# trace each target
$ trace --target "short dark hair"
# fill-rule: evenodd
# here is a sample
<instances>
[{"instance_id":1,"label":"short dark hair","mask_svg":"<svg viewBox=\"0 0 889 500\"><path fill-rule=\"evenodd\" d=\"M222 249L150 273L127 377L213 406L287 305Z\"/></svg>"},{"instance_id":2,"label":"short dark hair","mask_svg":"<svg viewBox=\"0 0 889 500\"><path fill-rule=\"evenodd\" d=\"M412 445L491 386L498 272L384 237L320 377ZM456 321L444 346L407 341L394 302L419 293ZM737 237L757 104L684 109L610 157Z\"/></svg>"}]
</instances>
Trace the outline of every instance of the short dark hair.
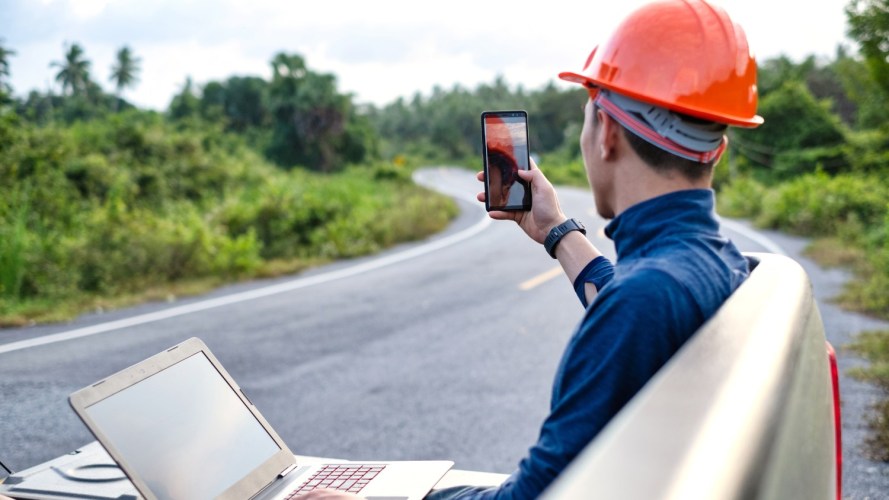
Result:
<instances>
[{"instance_id":1,"label":"short dark hair","mask_svg":"<svg viewBox=\"0 0 889 500\"><path fill-rule=\"evenodd\" d=\"M515 160L512 156L497 150L491 150L488 155L488 161L490 166L499 169L501 174L501 183L504 185L512 185L518 177L517 174L518 167Z\"/></svg>"},{"instance_id":2,"label":"short dark hair","mask_svg":"<svg viewBox=\"0 0 889 500\"><path fill-rule=\"evenodd\" d=\"M622 129L625 137L635 153L649 166L654 170L661 173L677 172L689 180L696 181L710 175L717 160L716 158L705 163L701 163L678 156L656 146L645 140L625 127L615 120ZM594 123L598 120L597 113L599 106L594 104L593 111ZM683 119L698 120L686 115L680 115Z\"/></svg>"}]
</instances>

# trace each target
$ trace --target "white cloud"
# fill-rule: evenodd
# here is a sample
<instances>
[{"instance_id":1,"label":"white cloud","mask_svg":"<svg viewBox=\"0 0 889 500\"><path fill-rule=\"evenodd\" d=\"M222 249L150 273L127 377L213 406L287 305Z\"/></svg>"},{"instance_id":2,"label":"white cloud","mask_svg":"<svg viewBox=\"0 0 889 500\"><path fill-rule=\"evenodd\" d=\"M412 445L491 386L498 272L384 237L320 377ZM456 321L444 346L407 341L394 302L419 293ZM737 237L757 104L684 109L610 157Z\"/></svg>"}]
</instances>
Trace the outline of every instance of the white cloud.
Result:
<instances>
[{"instance_id":1,"label":"white cloud","mask_svg":"<svg viewBox=\"0 0 889 500\"><path fill-rule=\"evenodd\" d=\"M77 20L85 20L96 17L102 13L108 5L116 0L40 0L39 3L46 7L51 6L55 8L57 4L61 4L61 8L70 10Z\"/></svg>"},{"instance_id":2,"label":"white cloud","mask_svg":"<svg viewBox=\"0 0 889 500\"><path fill-rule=\"evenodd\" d=\"M97 16L102 13L113 0L70 0L69 3L72 9L72 12L80 19L89 19Z\"/></svg>"},{"instance_id":3,"label":"white cloud","mask_svg":"<svg viewBox=\"0 0 889 500\"><path fill-rule=\"evenodd\" d=\"M242 75L254 75L266 78L270 77L267 62L245 56L238 44L230 42L208 47L192 41L184 44L178 43L156 44L139 53L142 60L139 89L145 89L140 92L131 92L127 94L136 104L157 109L164 109L168 106L173 95L180 91L187 77L191 77L195 83L205 83L212 80L223 80L235 74ZM235 73L230 68L238 68ZM227 63L220 64L221 60Z\"/></svg>"}]
</instances>

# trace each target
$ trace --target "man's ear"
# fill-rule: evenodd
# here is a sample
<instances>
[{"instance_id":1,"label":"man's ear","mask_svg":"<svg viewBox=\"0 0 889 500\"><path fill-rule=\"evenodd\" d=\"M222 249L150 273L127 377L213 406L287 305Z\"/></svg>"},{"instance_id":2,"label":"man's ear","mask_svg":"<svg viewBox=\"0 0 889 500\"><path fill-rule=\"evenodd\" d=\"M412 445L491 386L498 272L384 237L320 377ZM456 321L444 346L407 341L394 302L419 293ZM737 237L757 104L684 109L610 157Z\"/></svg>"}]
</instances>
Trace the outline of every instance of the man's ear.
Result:
<instances>
[{"instance_id":1,"label":"man's ear","mask_svg":"<svg viewBox=\"0 0 889 500\"><path fill-rule=\"evenodd\" d=\"M597 111L597 117L599 124L599 132L601 135L601 148L599 153L602 159L607 161L616 159L620 140L621 126L607 113L600 108Z\"/></svg>"}]
</instances>

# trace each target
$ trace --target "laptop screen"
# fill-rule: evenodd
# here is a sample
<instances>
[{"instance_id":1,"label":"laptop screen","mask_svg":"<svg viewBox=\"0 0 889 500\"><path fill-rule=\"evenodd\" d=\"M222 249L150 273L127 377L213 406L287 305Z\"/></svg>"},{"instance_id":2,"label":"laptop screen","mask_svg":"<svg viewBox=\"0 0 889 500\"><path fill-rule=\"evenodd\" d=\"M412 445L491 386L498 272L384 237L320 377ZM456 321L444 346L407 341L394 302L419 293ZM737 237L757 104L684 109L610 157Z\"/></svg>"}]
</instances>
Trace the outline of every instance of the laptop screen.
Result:
<instances>
[{"instance_id":1,"label":"laptop screen","mask_svg":"<svg viewBox=\"0 0 889 500\"><path fill-rule=\"evenodd\" d=\"M281 450L278 446L204 354L199 352L86 408L87 412L133 470L149 487L159 499L213 499Z\"/></svg>"}]
</instances>

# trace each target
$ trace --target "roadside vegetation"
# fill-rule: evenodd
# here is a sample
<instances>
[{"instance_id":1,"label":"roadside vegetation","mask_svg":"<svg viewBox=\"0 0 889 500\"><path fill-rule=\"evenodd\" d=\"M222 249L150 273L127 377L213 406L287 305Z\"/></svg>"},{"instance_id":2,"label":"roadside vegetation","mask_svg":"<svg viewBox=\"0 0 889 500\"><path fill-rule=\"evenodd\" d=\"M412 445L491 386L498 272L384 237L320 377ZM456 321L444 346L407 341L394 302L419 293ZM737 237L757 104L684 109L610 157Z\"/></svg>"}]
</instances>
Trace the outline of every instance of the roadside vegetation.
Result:
<instances>
[{"instance_id":1,"label":"roadside vegetation","mask_svg":"<svg viewBox=\"0 0 889 500\"><path fill-rule=\"evenodd\" d=\"M852 376L875 384L885 392L889 392L889 331L872 331L860 334L850 348L870 362L869 366L851 371ZM868 418L869 424L873 431L867 441L868 450L873 459L889 462L889 399L884 399L875 404L875 410Z\"/></svg>"},{"instance_id":2,"label":"roadside vegetation","mask_svg":"<svg viewBox=\"0 0 889 500\"><path fill-rule=\"evenodd\" d=\"M161 298L200 291L222 282L292 272L328 260L365 254L441 230L456 212L452 203L410 183L409 172L378 161L323 175L300 169L280 170L233 136L207 126L178 129L155 114L131 110L106 119L63 125L32 126L10 114L0 118L0 286L0 322L7 325L68 318L79 311L113 307L147 298Z\"/></svg>"},{"instance_id":3,"label":"roadside vegetation","mask_svg":"<svg viewBox=\"0 0 889 500\"><path fill-rule=\"evenodd\" d=\"M536 91L513 90L501 79L472 91L435 89L429 98L418 95L407 105L402 99L383 109L360 105L336 89L336 76L313 71L300 55L279 53L271 61L271 78L236 76L197 85L188 77L163 113L136 108L125 99L127 90L138 84L141 59L130 47L121 47L112 69L112 94L91 78L91 62L81 44L69 44L48 68L58 87L15 97L7 81L15 51L0 42L0 327L69 319L85 311L103 310L147 300L171 300L180 295L198 293L227 282L290 273L327 261L372 253L401 242L423 238L442 229L458 212L453 200L412 184L411 171L418 165L451 164L477 165L480 157L479 116L483 109L530 106L540 119L533 138L544 151L564 151L566 123L577 122L581 100L577 92L560 90L551 85Z\"/></svg>"},{"instance_id":4,"label":"roadside vegetation","mask_svg":"<svg viewBox=\"0 0 889 500\"><path fill-rule=\"evenodd\" d=\"M232 281L290 273L326 261L372 253L401 242L422 238L443 229L457 211L453 201L412 184L407 162L383 160L375 151L377 139L365 117L358 114L349 97L336 92L334 77L309 71L298 56L279 55L274 59L275 77L269 82L258 79L232 79L251 89L244 96L262 101L226 103L225 85L209 83L199 98L188 83L164 113L136 109L120 96L137 79L139 58L127 48L121 49L114 70L116 95L107 94L89 76L90 63L81 47L74 43L53 67L61 93L30 93L25 99L13 99L6 81L12 49L0 48L0 289L0 327L68 319L84 311L101 310L147 300L168 300Z\"/></svg>"}]
</instances>

